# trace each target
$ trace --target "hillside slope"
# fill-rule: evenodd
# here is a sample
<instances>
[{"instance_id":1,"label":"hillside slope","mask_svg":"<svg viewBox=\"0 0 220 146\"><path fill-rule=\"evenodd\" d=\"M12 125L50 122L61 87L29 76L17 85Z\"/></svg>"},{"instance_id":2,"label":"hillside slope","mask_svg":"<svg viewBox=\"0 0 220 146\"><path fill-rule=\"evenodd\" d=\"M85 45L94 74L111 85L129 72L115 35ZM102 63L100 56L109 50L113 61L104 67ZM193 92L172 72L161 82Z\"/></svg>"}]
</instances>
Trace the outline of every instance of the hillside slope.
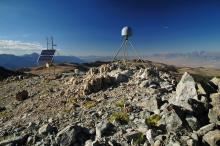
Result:
<instances>
[{"instance_id":1,"label":"hillside slope","mask_svg":"<svg viewBox=\"0 0 220 146\"><path fill-rule=\"evenodd\" d=\"M68 70L57 75L40 73L35 75L22 78L17 78L11 77L6 80L1 81L0 88L0 145L63 145L67 146L76 145L84 145L88 146L97 145L171 145L195 145L204 146L209 145L213 146L218 145L220 141L219 133L220 101L220 78L215 78L210 81L196 82L192 76L188 73L181 74L181 79L177 80L178 73L176 69L170 66L149 62L144 64L131 62L126 64L121 62L105 63L98 62L93 64L86 64L88 68L84 70L79 68L81 66L74 66L72 71Z\"/></svg>"}]
</instances>

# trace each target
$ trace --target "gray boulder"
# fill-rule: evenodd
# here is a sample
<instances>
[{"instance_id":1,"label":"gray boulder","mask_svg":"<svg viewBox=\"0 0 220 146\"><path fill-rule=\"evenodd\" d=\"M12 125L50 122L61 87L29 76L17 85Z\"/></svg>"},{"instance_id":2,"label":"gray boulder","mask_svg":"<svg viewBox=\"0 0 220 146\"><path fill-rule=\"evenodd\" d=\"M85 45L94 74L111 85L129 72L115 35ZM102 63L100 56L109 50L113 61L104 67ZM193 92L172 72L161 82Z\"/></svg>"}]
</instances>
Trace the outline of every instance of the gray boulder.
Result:
<instances>
[{"instance_id":1,"label":"gray boulder","mask_svg":"<svg viewBox=\"0 0 220 146\"><path fill-rule=\"evenodd\" d=\"M61 146L65 146L80 145L84 145L87 140L91 138L90 137L89 130L86 128L85 128L78 126L69 125L63 129L59 132L57 134L55 138L56 143Z\"/></svg>"},{"instance_id":2,"label":"gray boulder","mask_svg":"<svg viewBox=\"0 0 220 146\"><path fill-rule=\"evenodd\" d=\"M140 100L137 104L137 106L139 106L148 111L154 112L154 111L158 109L158 103L156 98L155 97L151 97L148 99L149 98L144 98Z\"/></svg>"},{"instance_id":3,"label":"gray boulder","mask_svg":"<svg viewBox=\"0 0 220 146\"><path fill-rule=\"evenodd\" d=\"M208 116L211 123L215 123L220 124L220 93L214 93L216 94L212 94L210 95L212 108L209 110L209 112Z\"/></svg>"},{"instance_id":4,"label":"gray boulder","mask_svg":"<svg viewBox=\"0 0 220 146\"><path fill-rule=\"evenodd\" d=\"M56 138L55 138L57 143L61 146L69 146L74 144L75 141L76 143L76 129L75 131L74 126L72 126L68 125L68 126L64 128L64 129L57 133Z\"/></svg>"},{"instance_id":5,"label":"gray boulder","mask_svg":"<svg viewBox=\"0 0 220 146\"><path fill-rule=\"evenodd\" d=\"M220 80L220 78L215 77L213 78L209 81L209 82L212 87L217 90L219 90Z\"/></svg>"},{"instance_id":6,"label":"gray boulder","mask_svg":"<svg viewBox=\"0 0 220 146\"><path fill-rule=\"evenodd\" d=\"M182 121L181 119L175 111L174 109L170 110L170 111L165 109L162 113L161 112L162 117L159 122L159 125L166 125L167 132L170 132L175 131L181 127L183 122Z\"/></svg>"},{"instance_id":7,"label":"gray boulder","mask_svg":"<svg viewBox=\"0 0 220 146\"><path fill-rule=\"evenodd\" d=\"M170 100L170 102L178 106L180 106L188 110L192 111L192 107L191 106L188 102L189 99L191 98L197 100L198 100L197 92L196 87L195 89L196 84L192 76L191 76L186 72L185 72L181 79L176 88L176 96Z\"/></svg>"}]
</instances>

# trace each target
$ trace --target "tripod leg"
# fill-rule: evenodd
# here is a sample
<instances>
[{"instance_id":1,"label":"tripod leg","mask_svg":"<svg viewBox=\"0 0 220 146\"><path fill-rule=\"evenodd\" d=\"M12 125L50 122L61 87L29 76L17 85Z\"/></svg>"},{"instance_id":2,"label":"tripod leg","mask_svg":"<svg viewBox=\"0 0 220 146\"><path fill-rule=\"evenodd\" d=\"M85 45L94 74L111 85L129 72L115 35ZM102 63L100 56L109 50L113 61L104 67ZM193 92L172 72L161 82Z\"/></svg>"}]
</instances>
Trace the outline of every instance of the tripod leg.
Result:
<instances>
[{"instance_id":1,"label":"tripod leg","mask_svg":"<svg viewBox=\"0 0 220 146\"><path fill-rule=\"evenodd\" d=\"M125 42L126 41L123 41L119 49L113 59L114 62L116 58L121 50L121 48L122 50Z\"/></svg>"},{"instance_id":2,"label":"tripod leg","mask_svg":"<svg viewBox=\"0 0 220 146\"><path fill-rule=\"evenodd\" d=\"M129 48L128 40L126 38L125 43L124 48L125 46L124 53L125 65L128 64L125 62L128 62L129 58L128 57L128 53L129 49L128 46Z\"/></svg>"},{"instance_id":3,"label":"tripod leg","mask_svg":"<svg viewBox=\"0 0 220 146\"><path fill-rule=\"evenodd\" d=\"M142 59L137 51L134 47L132 43L129 41L129 43L131 46L131 47L136 54L139 59L143 64L145 63L143 59ZM145 67L146 69L146 66L144 64Z\"/></svg>"}]
</instances>

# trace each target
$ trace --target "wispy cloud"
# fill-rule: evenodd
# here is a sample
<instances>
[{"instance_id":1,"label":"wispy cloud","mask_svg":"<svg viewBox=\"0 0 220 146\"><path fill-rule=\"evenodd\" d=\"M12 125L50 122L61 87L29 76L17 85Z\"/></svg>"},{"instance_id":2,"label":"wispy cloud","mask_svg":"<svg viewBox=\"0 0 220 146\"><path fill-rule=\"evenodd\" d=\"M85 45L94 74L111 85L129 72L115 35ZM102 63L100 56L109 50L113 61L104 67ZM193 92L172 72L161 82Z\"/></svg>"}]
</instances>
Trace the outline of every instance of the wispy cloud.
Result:
<instances>
[{"instance_id":1,"label":"wispy cloud","mask_svg":"<svg viewBox=\"0 0 220 146\"><path fill-rule=\"evenodd\" d=\"M0 53L4 53L9 54L7 53L14 54L22 54L36 52L40 52L38 51L42 50L42 46L38 43L34 43L26 42L11 40L0 40Z\"/></svg>"},{"instance_id":2,"label":"wispy cloud","mask_svg":"<svg viewBox=\"0 0 220 146\"><path fill-rule=\"evenodd\" d=\"M168 29L170 27L166 26L163 26L164 29Z\"/></svg>"}]
</instances>

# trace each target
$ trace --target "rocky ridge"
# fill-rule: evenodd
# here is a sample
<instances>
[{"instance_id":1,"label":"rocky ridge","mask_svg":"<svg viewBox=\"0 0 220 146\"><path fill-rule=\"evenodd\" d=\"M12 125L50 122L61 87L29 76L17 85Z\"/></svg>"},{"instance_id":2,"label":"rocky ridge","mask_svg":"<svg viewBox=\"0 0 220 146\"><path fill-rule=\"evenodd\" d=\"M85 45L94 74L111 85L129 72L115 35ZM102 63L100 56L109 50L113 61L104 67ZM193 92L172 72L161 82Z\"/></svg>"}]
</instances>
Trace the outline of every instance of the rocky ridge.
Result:
<instances>
[{"instance_id":1,"label":"rocky ridge","mask_svg":"<svg viewBox=\"0 0 220 146\"><path fill-rule=\"evenodd\" d=\"M5 145L34 145L38 146L43 145L66 146L70 145L79 146L83 145L90 146L107 145L114 146L138 145L151 146L204 146L208 145L215 146L220 145L220 132L219 128L220 124L220 79L214 78L206 83L197 83L190 74L184 73L180 81L177 83L174 72L170 71L164 71L154 66L145 68L141 65L125 65L119 62L115 62L95 67L86 72L76 69L71 73L66 73L58 75L52 78L46 75L22 77L11 77L5 80L1 81L0 90L0 146Z\"/></svg>"}]
</instances>

